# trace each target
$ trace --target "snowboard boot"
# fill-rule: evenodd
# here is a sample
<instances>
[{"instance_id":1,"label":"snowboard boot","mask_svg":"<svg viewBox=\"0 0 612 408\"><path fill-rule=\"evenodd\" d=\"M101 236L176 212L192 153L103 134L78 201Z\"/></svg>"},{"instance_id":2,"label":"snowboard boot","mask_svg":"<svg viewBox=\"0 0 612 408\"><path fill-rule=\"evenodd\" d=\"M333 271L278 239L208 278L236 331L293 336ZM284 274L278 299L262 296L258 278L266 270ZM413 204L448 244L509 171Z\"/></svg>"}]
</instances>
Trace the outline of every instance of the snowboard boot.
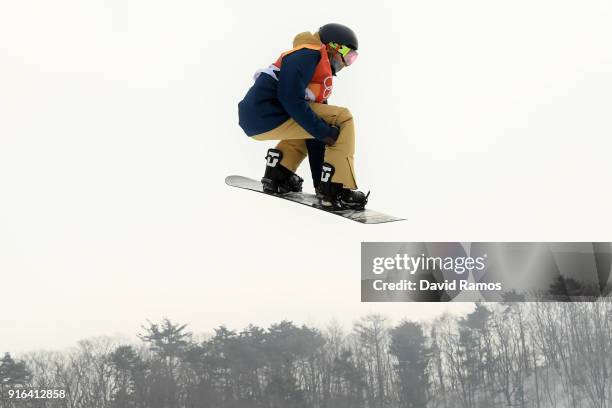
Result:
<instances>
[{"instance_id":1,"label":"snowboard boot","mask_svg":"<svg viewBox=\"0 0 612 408\"><path fill-rule=\"evenodd\" d=\"M263 187L263 191L267 193L284 194L291 192L302 192L302 187L303 179L298 176L290 170L280 164L283 156L282 151L275 149L269 149L266 158L266 168L264 176L261 180Z\"/></svg>"},{"instance_id":2,"label":"snowboard boot","mask_svg":"<svg viewBox=\"0 0 612 408\"><path fill-rule=\"evenodd\" d=\"M324 162L321 182L317 189L317 193L316 197L320 208L331 210L363 210L368 201L369 193L365 194L361 191L344 188L342 184L331 182L331 178L335 170L333 166Z\"/></svg>"}]
</instances>

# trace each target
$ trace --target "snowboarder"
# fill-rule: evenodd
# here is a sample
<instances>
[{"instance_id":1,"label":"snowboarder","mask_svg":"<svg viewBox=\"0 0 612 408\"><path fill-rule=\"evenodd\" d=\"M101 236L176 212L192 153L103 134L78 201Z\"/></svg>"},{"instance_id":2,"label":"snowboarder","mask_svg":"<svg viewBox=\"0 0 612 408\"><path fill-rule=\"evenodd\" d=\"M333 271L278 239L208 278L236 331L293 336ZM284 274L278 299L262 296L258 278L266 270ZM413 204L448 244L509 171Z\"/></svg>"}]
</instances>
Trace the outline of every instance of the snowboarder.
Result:
<instances>
[{"instance_id":1,"label":"snowboarder","mask_svg":"<svg viewBox=\"0 0 612 408\"><path fill-rule=\"evenodd\" d=\"M320 207L330 209L363 209L367 202L367 195L357 189L353 164L355 137L353 118L348 108L326 104L332 90L333 77L346 66L352 65L357 57L358 41L354 32L344 25L332 23L320 27L317 33L303 32L294 37L293 48L283 53L272 65L255 73L255 82L238 106L239 124L247 135L258 141L280 140L276 147L268 150L265 173L262 182L264 192L280 194L302 191L303 179L294 173L307 154Z\"/></svg>"}]
</instances>

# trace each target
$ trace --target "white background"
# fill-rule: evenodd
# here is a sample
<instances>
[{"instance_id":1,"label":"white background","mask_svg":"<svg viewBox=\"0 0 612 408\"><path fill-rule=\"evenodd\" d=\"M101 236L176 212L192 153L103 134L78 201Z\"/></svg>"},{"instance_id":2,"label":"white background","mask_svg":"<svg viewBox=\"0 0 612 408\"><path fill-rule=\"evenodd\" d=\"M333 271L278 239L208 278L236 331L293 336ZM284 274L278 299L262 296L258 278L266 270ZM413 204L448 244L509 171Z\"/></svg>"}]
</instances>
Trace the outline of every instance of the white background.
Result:
<instances>
[{"instance_id":1,"label":"white background","mask_svg":"<svg viewBox=\"0 0 612 408\"><path fill-rule=\"evenodd\" d=\"M361 314L380 311L394 318L427 319L443 311L460 312L470 309L469 304L359 304L360 241L525 241L612 240L610 179L612 88L612 3L605 1L338 1L282 2L190 1L24 1L0 2L0 352L65 347L84 337L114 333L135 334L146 320L168 316L199 333L224 323L236 329L250 322L266 325L284 318L321 326L334 317L348 325ZM357 123L357 178L361 189L372 189L371 208L408 218L406 222L366 227L308 208L227 187L222 181L228 173L261 177L267 143L249 140L237 125L237 104L252 83L252 72L273 62L299 31L313 31L328 21L349 24L360 36L360 56L356 64L338 75L331 103L350 107ZM299 172L309 181L307 165Z\"/></svg>"}]
</instances>

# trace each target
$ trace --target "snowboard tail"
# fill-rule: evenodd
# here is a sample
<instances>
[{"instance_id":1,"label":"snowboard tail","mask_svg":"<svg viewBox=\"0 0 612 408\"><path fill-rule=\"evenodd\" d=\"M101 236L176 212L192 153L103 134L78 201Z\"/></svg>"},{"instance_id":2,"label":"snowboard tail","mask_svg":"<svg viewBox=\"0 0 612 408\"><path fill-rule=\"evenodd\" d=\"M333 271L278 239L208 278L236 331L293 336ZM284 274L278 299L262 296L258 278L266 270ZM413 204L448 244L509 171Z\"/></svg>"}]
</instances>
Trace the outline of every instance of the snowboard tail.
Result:
<instances>
[{"instance_id":1,"label":"snowboard tail","mask_svg":"<svg viewBox=\"0 0 612 408\"><path fill-rule=\"evenodd\" d=\"M310 207L361 223L366 224L377 224L404 220L404 219L378 212L367 208L362 210L353 210L349 209L343 210L330 210L319 207L317 198L314 194L301 192L292 192L281 195L267 193L263 191L263 187L260 181L237 175L226 176L225 182L227 185L238 188L245 189L261 193L270 196L280 198Z\"/></svg>"}]
</instances>

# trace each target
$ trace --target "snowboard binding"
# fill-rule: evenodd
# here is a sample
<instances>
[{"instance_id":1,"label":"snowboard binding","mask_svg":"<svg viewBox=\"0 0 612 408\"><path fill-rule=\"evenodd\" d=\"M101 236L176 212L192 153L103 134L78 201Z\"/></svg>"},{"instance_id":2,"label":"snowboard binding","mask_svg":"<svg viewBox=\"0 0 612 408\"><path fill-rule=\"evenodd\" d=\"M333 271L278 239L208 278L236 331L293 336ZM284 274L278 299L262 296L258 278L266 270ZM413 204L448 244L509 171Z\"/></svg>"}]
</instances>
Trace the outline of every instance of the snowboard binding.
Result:
<instances>
[{"instance_id":1,"label":"snowboard binding","mask_svg":"<svg viewBox=\"0 0 612 408\"><path fill-rule=\"evenodd\" d=\"M368 201L370 191L366 194L358 190L347 189L340 183L331 182L331 178L335 170L333 166L324 162L321 182L318 187L316 197L320 208L331 211L350 210L363 210Z\"/></svg>"},{"instance_id":2,"label":"snowboard binding","mask_svg":"<svg viewBox=\"0 0 612 408\"><path fill-rule=\"evenodd\" d=\"M263 187L263 192L271 194L286 194L292 192L302 192L302 187L303 179L290 170L280 164L283 156L282 151L275 149L269 149L266 156L266 168L264 176L261 180Z\"/></svg>"}]
</instances>

